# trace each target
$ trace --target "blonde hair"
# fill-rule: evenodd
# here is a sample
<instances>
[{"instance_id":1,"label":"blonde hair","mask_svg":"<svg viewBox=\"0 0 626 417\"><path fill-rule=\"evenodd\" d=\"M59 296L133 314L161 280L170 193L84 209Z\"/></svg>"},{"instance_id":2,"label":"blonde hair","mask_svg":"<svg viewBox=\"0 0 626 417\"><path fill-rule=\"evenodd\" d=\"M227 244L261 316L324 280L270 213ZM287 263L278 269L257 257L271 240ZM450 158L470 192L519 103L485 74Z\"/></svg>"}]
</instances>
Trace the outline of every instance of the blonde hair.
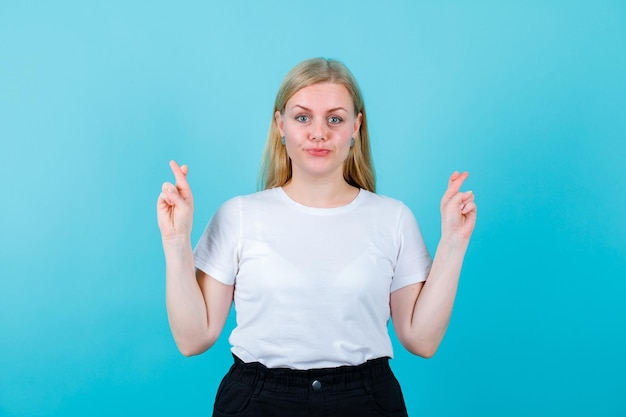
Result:
<instances>
[{"instance_id":1,"label":"blonde hair","mask_svg":"<svg viewBox=\"0 0 626 417\"><path fill-rule=\"evenodd\" d=\"M260 188L268 189L285 185L292 178L292 171L291 162L287 154L285 146L281 142L281 137L275 116L276 111L284 112L287 101L302 88L315 84L328 82L340 84L346 87L352 98L356 115L362 114L361 125L347 159L344 164L344 179L351 185L370 191L375 193L375 175L371 157L366 115L363 98L355 78L344 64L332 59L314 58L300 63L289 72L283 81L277 93L269 131L263 155L259 182Z\"/></svg>"}]
</instances>

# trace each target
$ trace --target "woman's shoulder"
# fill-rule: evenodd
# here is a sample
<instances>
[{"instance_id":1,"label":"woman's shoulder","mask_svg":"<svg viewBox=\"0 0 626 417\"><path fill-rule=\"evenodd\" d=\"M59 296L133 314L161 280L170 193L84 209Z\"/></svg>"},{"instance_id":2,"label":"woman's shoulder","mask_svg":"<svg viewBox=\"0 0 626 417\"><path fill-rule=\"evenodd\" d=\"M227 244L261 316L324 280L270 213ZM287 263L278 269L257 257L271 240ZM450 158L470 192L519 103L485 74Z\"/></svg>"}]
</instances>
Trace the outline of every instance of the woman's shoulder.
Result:
<instances>
[{"instance_id":1,"label":"woman's shoulder","mask_svg":"<svg viewBox=\"0 0 626 417\"><path fill-rule=\"evenodd\" d=\"M251 193L237 196L233 198L239 200L243 203L250 204L255 204L267 202L277 200L279 193L279 188L277 187L258 191Z\"/></svg>"},{"instance_id":2,"label":"woman's shoulder","mask_svg":"<svg viewBox=\"0 0 626 417\"><path fill-rule=\"evenodd\" d=\"M398 210L409 210L406 204L400 200L389 196L372 192L362 189L360 192L365 203L370 205L375 206L379 209Z\"/></svg>"},{"instance_id":3,"label":"woman's shoulder","mask_svg":"<svg viewBox=\"0 0 626 417\"><path fill-rule=\"evenodd\" d=\"M276 187L247 194L238 195L231 198L222 203L221 209L231 210L230 209L253 206L274 201L278 198Z\"/></svg>"}]
</instances>

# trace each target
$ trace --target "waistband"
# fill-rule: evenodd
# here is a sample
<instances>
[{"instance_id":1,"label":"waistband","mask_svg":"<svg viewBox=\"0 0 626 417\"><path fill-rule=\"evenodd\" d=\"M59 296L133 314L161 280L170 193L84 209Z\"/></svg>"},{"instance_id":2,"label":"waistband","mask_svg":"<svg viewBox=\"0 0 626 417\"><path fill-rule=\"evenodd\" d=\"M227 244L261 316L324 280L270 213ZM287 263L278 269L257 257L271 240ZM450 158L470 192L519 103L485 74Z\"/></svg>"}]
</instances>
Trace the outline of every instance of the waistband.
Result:
<instances>
[{"instance_id":1,"label":"waistband","mask_svg":"<svg viewBox=\"0 0 626 417\"><path fill-rule=\"evenodd\" d=\"M304 370L296 370L285 368L269 368L258 362L246 363L233 354L235 362L229 373L233 377L246 384L262 384L264 390L276 392L314 392L318 391L331 392L337 392L364 388L369 391L369 387L374 383L393 375L389 363L389 357L384 357L370 360L360 365Z\"/></svg>"}]
</instances>

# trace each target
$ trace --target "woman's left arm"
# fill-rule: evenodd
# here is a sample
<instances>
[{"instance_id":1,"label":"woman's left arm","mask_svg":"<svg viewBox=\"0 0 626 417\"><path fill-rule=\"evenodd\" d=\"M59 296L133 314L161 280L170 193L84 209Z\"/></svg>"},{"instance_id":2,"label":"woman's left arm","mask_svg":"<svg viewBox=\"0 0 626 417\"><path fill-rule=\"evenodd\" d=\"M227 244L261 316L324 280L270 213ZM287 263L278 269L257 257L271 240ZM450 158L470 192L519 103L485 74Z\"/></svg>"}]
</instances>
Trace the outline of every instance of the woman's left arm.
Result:
<instances>
[{"instance_id":1,"label":"woman's left arm","mask_svg":"<svg viewBox=\"0 0 626 417\"><path fill-rule=\"evenodd\" d=\"M447 189L441 201L442 235L436 251L431 270L425 282L409 285L393 292L390 298L391 313L396 335L404 347L414 354L427 358L433 356L442 340L449 323L456 294L463 261L476 220L476 207L473 192L461 192L460 188L470 174L454 172L450 178Z\"/></svg>"}]
</instances>

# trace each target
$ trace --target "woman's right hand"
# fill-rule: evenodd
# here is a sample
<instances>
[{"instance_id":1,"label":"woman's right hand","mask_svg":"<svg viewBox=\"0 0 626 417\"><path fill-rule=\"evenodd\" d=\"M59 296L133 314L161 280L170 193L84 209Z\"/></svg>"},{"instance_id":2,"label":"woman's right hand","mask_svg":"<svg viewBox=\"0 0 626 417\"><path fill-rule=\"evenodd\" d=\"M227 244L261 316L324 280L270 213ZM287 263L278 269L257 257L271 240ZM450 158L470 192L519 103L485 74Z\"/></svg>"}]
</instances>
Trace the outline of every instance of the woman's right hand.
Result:
<instances>
[{"instance_id":1,"label":"woman's right hand","mask_svg":"<svg viewBox=\"0 0 626 417\"><path fill-rule=\"evenodd\" d=\"M157 205L157 218L163 241L179 238L189 239L191 234L194 207L192 193L187 179L188 169L186 165L179 166L173 159L169 164L176 181L175 185L169 182L165 182L162 187L162 191L158 198Z\"/></svg>"}]
</instances>

